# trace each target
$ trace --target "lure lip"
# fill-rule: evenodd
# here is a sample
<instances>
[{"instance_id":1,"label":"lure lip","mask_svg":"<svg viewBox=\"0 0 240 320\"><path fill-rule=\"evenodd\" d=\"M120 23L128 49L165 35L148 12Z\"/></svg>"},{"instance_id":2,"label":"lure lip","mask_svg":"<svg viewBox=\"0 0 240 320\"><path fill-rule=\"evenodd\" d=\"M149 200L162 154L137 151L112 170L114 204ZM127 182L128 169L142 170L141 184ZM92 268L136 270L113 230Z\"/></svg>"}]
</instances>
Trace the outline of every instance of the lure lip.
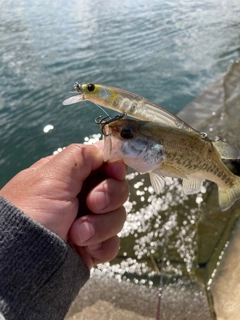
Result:
<instances>
[{"instance_id":1,"label":"lure lip","mask_svg":"<svg viewBox=\"0 0 240 320\"><path fill-rule=\"evenodd\" d=\"M82 85L77 82L76 82L73 87L73 89L79 93L79 95L76 95L64 100L62 103L64 105L69 105L74 104L80 102L84 100Z\"/></svg>"}]
</instances>

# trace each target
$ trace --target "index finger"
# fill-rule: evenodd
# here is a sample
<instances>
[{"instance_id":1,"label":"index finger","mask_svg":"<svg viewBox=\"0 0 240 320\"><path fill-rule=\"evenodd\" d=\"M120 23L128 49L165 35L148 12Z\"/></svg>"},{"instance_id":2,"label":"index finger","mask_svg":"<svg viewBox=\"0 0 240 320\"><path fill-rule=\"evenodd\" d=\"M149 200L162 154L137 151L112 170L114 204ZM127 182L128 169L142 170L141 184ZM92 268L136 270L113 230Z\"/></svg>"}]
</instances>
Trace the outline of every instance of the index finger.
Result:
<instances>
[{"instance_id":1,"label":"index finger","mask_svg":"<svg viewBox=\"0 0 240 320\"><path fill-rule=\"evenodd\" d=\"M121 160L117 160L119 161L112 162L110 163L106 162L102 165L101 170L101 172L105 174L107 176L120 181L125 179L125 178L127 171L127 167L123 161Z\"/></svg>"},{"instance_id":2,"label":"index finger","mask_svg":"<svg viewBox=\"0 0 240 320\"><path fill-rule=\"evenodd\" d=\"M103 163L103 158L102 153L99 149L92 145L72 144L64 149L64 150L50 159L47 163L43 164L41 168L45 168L45 175L47 179L56 179L64 184L64 183L72 189L73 187L75 196L81 191L82 184L85 180L91 173L93 171L99 168Z\"/></svg>"},{"instance_id":3,"label":"index finger","mask_svg":"<svg viewBox=\"0 0 240 320\"><path fill-rule=\"evenodd\" d=\"M110 162L105 162L103 166L102 167L101 172L107 175L108 176L113 178L117 180L121 180L125 179L127 168L126 164L122 161L124 160L116 160L118 161ZM100 140L93 144L100 150L103 151L104 145L104 140Z\"/></svg>"}]
</instances>

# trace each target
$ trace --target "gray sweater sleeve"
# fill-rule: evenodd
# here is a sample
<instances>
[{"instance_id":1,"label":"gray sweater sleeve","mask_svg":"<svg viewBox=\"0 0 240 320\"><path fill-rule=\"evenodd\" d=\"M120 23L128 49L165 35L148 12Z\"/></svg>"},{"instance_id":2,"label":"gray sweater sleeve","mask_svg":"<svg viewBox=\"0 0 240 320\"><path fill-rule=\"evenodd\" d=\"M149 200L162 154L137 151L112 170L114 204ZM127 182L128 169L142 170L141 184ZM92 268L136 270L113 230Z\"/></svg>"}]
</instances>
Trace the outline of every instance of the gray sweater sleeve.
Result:
<instances>
[{"instance_id":1,"label":"gray sweater sleeve","mask_svg":"<svg viewBox=\"0 0 240 320\"><path fill-rule=\"evenodd\" d=\"M64 318L72 302L79 290L89 278L89 269L74 251L60 238L35 222L6 200L0 197L0 319L13 320L19 319L34 320L59 320Z\"/></svg>"}]
</instances>

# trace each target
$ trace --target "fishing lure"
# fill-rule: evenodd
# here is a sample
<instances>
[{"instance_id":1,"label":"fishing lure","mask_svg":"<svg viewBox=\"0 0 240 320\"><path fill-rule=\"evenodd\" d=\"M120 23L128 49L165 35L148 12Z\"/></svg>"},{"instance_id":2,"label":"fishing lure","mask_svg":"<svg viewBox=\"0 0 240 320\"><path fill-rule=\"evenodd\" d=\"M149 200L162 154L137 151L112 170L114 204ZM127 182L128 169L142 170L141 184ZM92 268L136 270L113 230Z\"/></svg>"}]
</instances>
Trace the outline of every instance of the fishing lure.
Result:
<instances>
[{"instance_id":1,"label":"fishing lure","mask_svg":"<svg viewBox=\"0 0 240 320\"><path fill-rule=\"evenodd\" d=\"M160 123L176 128L185 130L190 132L194 132L201 135L201 133L193 128L175 115L158 105L153 102L133 93L116 88L97 84L81 84L75 83L74 90L78 92L80 95L73 96L63 101L63 105L69 105L87 100L102 106L128 115L141 120L147 121L151 121L156 123Z\"/></svg>"}]
</instances>

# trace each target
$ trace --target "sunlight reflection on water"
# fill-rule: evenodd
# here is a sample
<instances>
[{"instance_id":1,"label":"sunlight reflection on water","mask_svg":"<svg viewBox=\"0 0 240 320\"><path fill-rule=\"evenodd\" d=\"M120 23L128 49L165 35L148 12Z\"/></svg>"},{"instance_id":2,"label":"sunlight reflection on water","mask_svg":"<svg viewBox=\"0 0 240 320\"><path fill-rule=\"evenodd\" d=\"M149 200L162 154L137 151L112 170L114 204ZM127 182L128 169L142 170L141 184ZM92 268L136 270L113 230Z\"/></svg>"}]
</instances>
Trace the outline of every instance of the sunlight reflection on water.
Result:
<instances>
[{"instance_id":1,"label":"sunlight reflection on water","mask_svg":"<svg viewBox=\"0 0 240 320\"><path fill-rule=\"evenodd\" d=\"M191 208L191 215L186 211L179 209L179 205L187 202L188 198L184 193L181 184L178 180L170 178L165 178L165 188L161 195L157 196L154 192L147 175L143 175L136 172L131 172L127 175L127 179L130 185L130 196L125 205L127 213L127 220L122 230L119 234L122 240L122 245L119 255L113 264L105 264L98 267L103 271L114 274L118 281L125 280L133 277L135 282L139 281L153 285L152 276L156 275L159 264L163 258L166 261L163 272L172 276L180 276L190 274L196 258L195 254L197 242L196 241L196 225L201 203L200 199L206 191L206 187L202 187L202 193L190 198L195 198L196 208ZM86 136L84 140L87 145L99 141L101 134ZM167 236L167 247L166 256L162 258L162 246ZM157 262L153 264L151 259ZM187 204L185 208L190 208Z\"/></svg>"}]
</instances>

